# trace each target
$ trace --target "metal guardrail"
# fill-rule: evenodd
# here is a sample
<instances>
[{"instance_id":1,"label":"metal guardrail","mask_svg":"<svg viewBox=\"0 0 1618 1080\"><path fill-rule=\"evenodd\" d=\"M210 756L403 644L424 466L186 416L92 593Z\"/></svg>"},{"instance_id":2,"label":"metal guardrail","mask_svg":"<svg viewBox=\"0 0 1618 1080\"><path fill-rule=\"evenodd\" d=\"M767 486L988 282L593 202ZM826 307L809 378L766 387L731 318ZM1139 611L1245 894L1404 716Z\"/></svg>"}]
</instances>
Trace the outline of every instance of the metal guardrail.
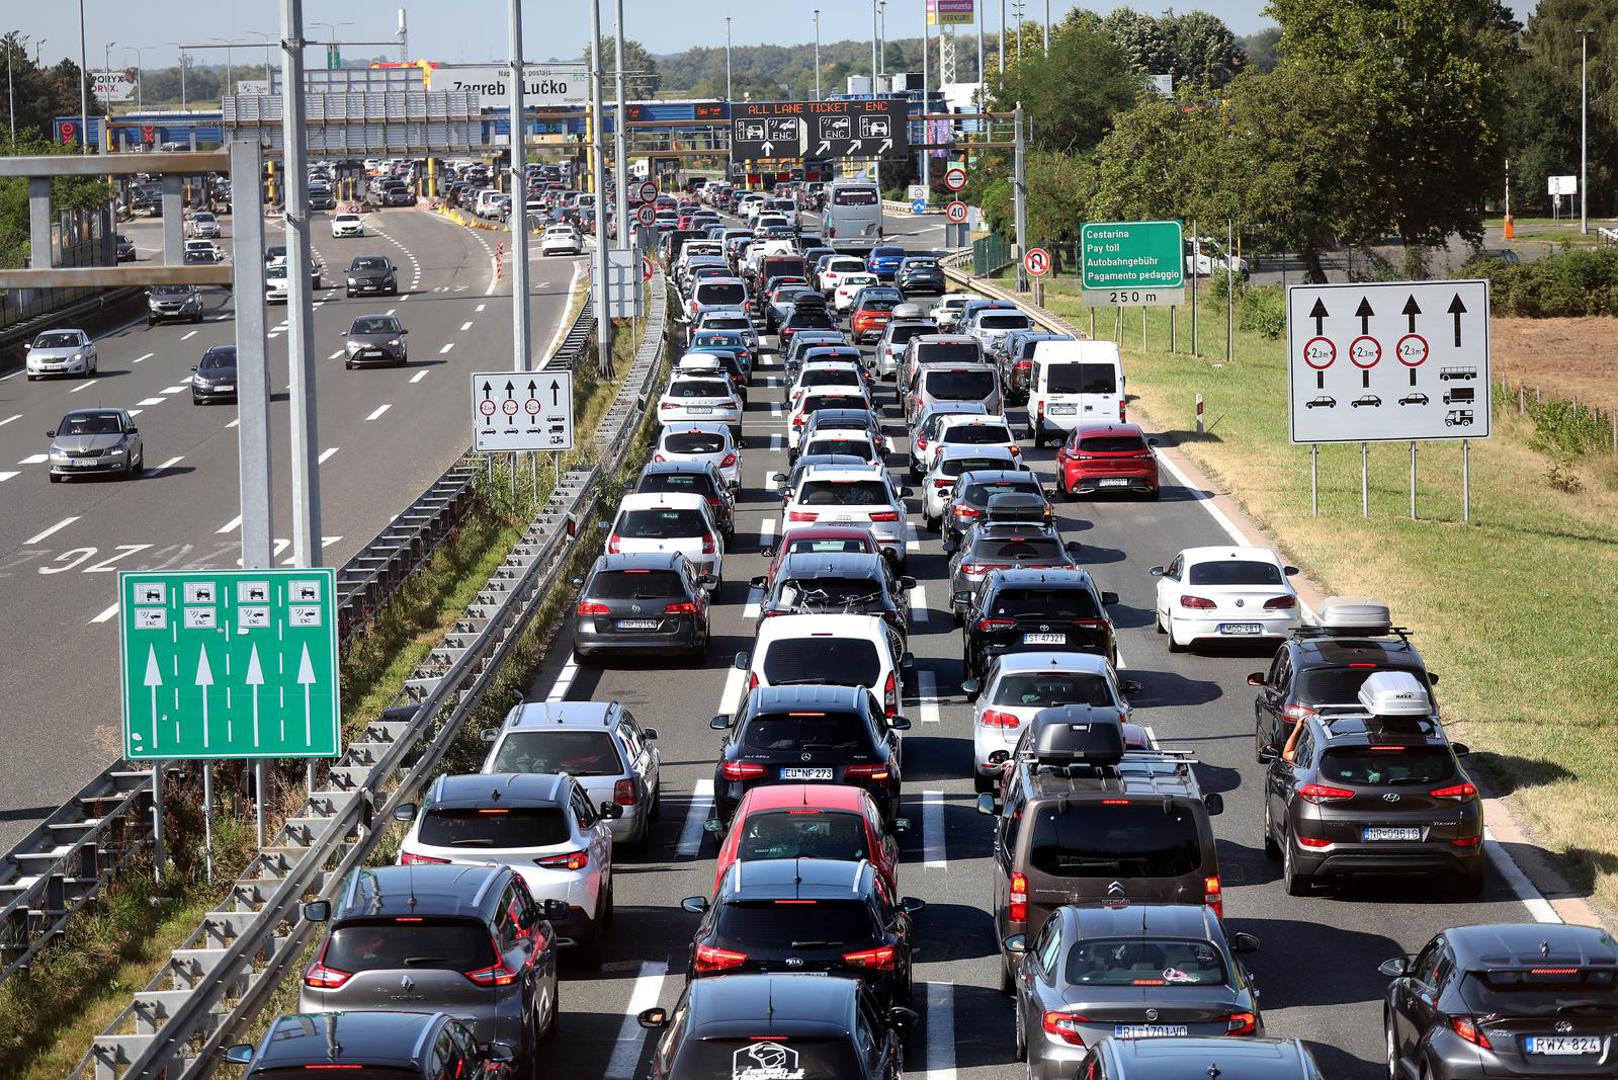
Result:
<instances>
[{"instance_id":1,"label":"metal guardrail","mask_svg":"<svg viewBox=\"0 0 1618 1080\"><path fill-rule=\"evenodd\" d=\"M382 834L371 827L373 819L390 820L394 806L410 798L433 771L554 584L573 540L571 525L592 510L597 480L617 470L648 404L663 346L667 293L661 273L653 279L651 317L632 371L598 428L599 462L570 469L506 560L405 687L404 704L389 710L329 771L327 788L313 793L230 890L227 906L212 912L92 1045L72 1076L109 1080L163 1076L168 1080L204 1078L216 1067L219 1049L262 1007L314 928L302 918L299 903L306 894L329 892L371 853Z\"/></svg>"}]
</instances>

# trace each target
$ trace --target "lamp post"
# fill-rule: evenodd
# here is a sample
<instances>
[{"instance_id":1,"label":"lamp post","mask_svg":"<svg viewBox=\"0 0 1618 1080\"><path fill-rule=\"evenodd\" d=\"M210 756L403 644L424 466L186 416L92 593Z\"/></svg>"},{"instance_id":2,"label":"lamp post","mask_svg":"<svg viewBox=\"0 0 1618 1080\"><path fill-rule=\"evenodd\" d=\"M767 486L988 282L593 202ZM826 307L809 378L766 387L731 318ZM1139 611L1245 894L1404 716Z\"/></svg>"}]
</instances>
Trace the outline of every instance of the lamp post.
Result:
<instances>
[{"instance_id":1,"label":"lamp post","mask_svg":"<svg viewBox=\"0 0 1618 1080\"><path fill-rule=\"evenodd\" d=\"M872 99L876 96L876 87L879 68L878 44L880 35L878 4L878 0L872 0L871 12L872 16L872 28L871 51L872 69L870 90Z\"/></svg>"},{"instance_id":2,"label":"lamp post","mask_svg":"<svg viewBox=\"0 0 1618 1080\"><path fill-rule=\"evenodd\" d=\"M88 153L88 132L87 55L85 33L84 0L79 0L80 78L81 113L79 138L81 155Z\"/></svg>"},{"instance_id":3,"label":"lamp post","mask_svg":"<svg viewBox=\"0 0 1618 1080\"><path fill-rule=\"evenodd\" d=\"M101 152L106 153L111 151L110 143L112 139L110 120L112 113L110 95L110 78L103 96L103 104L106 121L104 125L106 136L102 139ZM110 41L104 44L104 78L110 71L110 49L118 43Z\"/></svg>"},{"instance_id":4,"label":"lamp post","mask_svg":"<svg viewBox=\"0 0 1618 1080\"><path fill-rule=\"evenodd\" d=\"M225 39L216 37L209 40L226 43L227 73L225 83L225 93L234 93L234 86L232 66L232 58L230 45Z\"/></svg>"},{"instance_id":5,"label":"lamp post","mask_svg":"<svg viewBox=\"0 0 1618 1080\"><path fill-rule=\"evenodd\" d=\"M10 135L11 141L15 144L16 136L15 111L15 102L12 78L12 53L18 48L22 48L28 36L20 34L9 35L5 41L7 54L7 75Z\"/></svg>"},{"instance_id":6,"label":"lamp post","mask_svg":"<svg viewBox=\"0 0 1618 1080\"><path fill-rule=\"evenodd\" d=\"M886 43L885 26L885 10L887 0L876 0L878 9L879 28L878 39L878 58L879 70L886 75L885 47Z\"/></svg>"},{"instance_id":7,"label":"lamp post","mask_svg":"<svg viewBox=\"0 0 1618 1080\"><path fill-rule=\"evenodd\" d=\"M1587 97L1588 36L1595 31L1590 28L1580 28L1575 31L1581 36L1581 119L1579 195L1580 203L1580 234L1587 234L1588 230L1587 131Z\"/></svg>"},{"instance_id":8,"label":"lamp post","mask_svg":"<svg viewBox=\"0 0 1618 1080\"><path fill-rule=\"evenodd\" d=\"M822 99L820 52L820 9L816 7L813 11L815 30L815 47L814 52L815 74L815 95L817 101Z\"/></svg>"},{"instance_id":9,"label":"lamp post","mask_svg":"<svg viewBox=\"0 0 1618 1080\"><path fill-rule=\"evenodd\" d=\"M725 16L726 38L725 54L726 58L726 100L728 104L733 99L732 88L731 43L731 16Z\"/></svg>"},{"instance_id":10,"label":"lamp post","mask_svg":"<svg viewBox=\"0 0 1618 1080\"><path fill-rule=\"evenodd\" d=\"M1006 46L1005 39L1007 24L1006 0L1001 0L1000 6L999 37L998 45L999 51L999 63L998 78L1002 89L1004 84L1004 71L1006 63Z\"/></svg>"},{"instance_id":11,"label":"lamp post","mask_svg":"<svg viewBox=\"0 0 1618 1080\"><path fill-rule=\"evenodd\" d=\"M333 59L337 56L337 48L336 29L354 24L351 20L342 22L312 22L308 24L312 27L326 27L329 32L329 38L327 52L327 67L331 68Z\"/></svg>"},{"instance_id":12,"label":"lamp post","mask_svg":"<svg viewBox=\"0 0 1618 1080\"><path fill-rule=\"evenodd\" d=\"M137 111L143 111L143 47L124 46L126 56L129 51L134 51L136 55L136 75Z\"/></svg>"}]
</instances>

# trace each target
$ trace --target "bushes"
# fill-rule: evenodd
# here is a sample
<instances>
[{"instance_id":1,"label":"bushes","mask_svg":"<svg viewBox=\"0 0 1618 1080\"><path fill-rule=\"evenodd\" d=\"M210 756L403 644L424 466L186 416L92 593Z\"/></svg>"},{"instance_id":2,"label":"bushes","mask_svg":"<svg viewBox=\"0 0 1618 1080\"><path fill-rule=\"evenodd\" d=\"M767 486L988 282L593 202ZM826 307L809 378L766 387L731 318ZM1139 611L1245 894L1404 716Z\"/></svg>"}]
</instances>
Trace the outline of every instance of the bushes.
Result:
<instances>
[{"instance_id":1,"label":"bushes","mask_svg":"<svg viewBox=\"0 0 1618 1080\"><path fill-rule=\"evenodd\" d=\"M1279 340L1286 332L1286 308L1284 291L1278 286L1245 287L1239 295L1239 323L1242 328L1252 331L1269 340Z\"/></svg>"},{"instance_id":2,"label":"bushes","mask_svg":"<svg viewBox=\"0 0 1618 1080\"><path fill-rule=\"evenodd\" d=\"M1461 277L1484 277L1490 281L1492 309L1495 314L1534 317L1618 315L1618 248L1570 248L1531 262L1513 264L1494 259L1472 259L1460 270Z\"/></svg>"}]
</instances>

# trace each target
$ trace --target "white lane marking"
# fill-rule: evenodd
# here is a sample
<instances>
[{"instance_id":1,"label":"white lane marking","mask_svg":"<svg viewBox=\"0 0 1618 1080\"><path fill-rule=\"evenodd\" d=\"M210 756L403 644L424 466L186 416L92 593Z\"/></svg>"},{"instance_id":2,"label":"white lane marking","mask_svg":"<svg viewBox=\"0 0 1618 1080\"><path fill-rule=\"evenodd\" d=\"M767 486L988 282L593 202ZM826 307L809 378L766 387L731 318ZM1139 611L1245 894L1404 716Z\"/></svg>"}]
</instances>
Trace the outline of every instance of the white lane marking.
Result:
<instances>
[{"instance_id":1,"label":"white lane marking","mask_svg":"<svg viewBox=\"0 0 1618 1080\"><path fill-rule=\"evenodd\" d=\"M474 309L476 313L482 313L485 309L486 305L479 303Z\"/></svg>"},{"instance_id":2,"label":"white lane marking","mask_svg":"<svg viewBox=\"0 0 1618 1080\"><path fill-rule=\"evenodd\" d=\"M770 546L775 535L776 521L774 517L766 517L761 521L759 537L759 543L761 548Z\"/></svg>"},{"instance_id":3,"label":"white lane marking","mask_svg":"<svg viewBox=\"0 0 1618 1080\"><path fill-rule=\"evenodd\" d=\"M320 454L317 460L317 464L323 464L338 452L339 447L332 447L325 450Z\"/></svg>"},{"instance_id":4,"label":"white lane marking","mask_svg":"<svg viewBox=\"0 0 1618 1080\"><path fill-rule=\"evenodd\" d=\"M566 700L566 696L578 672L577 658L571 652L546 698L547 703L561 702Z\"/></svg>"},{"instance_id":5,"label":"white lane marking","mask_svg":"<svg viewBox=\"0 0 1618 1080\"><path fill-rule=\"evenodd\" d=\"M440 350L440 355L449 353L453 349L455 342L450 342L443 345Z\"/></svg>"},{"instance_id":6,"label":"white lane marking","mask_svg":"<svg viewBox=\"0 0 1618 1080\"><path fill-rule=\"evenodd\" d=\"M1159 459L1169 470L1180 484L1206 511L1237 546L1252 546L1252 543L1234 523L1212 501L1212 496L1194 485L1182 470L1164 454Z\"/></svg>"},{"instance_id":7,"label":"white lane marking","mask_svg":"<svg viewBox=\"0 0 1618 1080\"><path fill-rule=\"evenodd\" d=\"M785 443L784 436L780 434L771 435L768 451L773 453L782 451L785 447Z\"/></svg>"},{"instance_id":8,"label":"white lane marking","mask_svg":"<svg viewBox=\"0 0 1618 1080\"><path fill-rule=\"evenodd\" d=\"M199 332L196 330L192 330L181 336L180 340L185 341L195 336Z\"/></svg>"},{"instance_id":9,"label":"white lane marking","mask_svg":"<svg viewBox=\"0 0 1618 1080\"><path fill-rule=\"evenodd\" d=\"M391 402L380 406L365 418L367 422L376 420L386 413L391 407Z\"/></svg>"},{"instance_id":10,"label":"white lane marking","mask_svg":"<svg viewBox=\"0 0 1618 1080\"><path fill-rule=\"evenodd\" d=\"M918 583L910 592L911 614L913 623L927 623L930 617L927 607L926 593L924 584Z\"/></svg>"},{"instance_id":11,"label":"white lane marking","mask_svg":"<svg viewBox=\"0 0 1618 1080\"><path fill-rule=\"evenodd\" d=\"M15 371L4 376L0 376L0 382L8 381L16 377L17 375L23 373L20 371Z\"/></svg>"},{"instance_id":12,"label":"white lane marking","mask_svg":"<svg viewBox=\"0 0 1618 1080\"><path fill-rule=\"evenodd\" d=\"M20 474L18 471L0 471L0 482L6 481Z\"/></svg>"},{"instance_id":13,"label":"white lane marking","mask_svg":"<svg viewBox=\"0 0 1618 1080\"><path fill-rule=\"evenodd\" d=\"M667 972L667 962L653 961L642 964L625 1006L625 1014L604 1075L615 1077L631 1077L636 1073L647 1032L639 1026L637 1014L657 1004Z\"/></svg>"},{"instance_id":14,"label":"white lane marking","mask_svg":"<svg viewBox=\"0 0 1618 1080\"><path fill-rule=\"evenodd\" d=\"M781 403L777 402L772 402L770 408L772 418L780 418L783 414L783 407Z\"/></svg>"},{"instance_id":15,"label":"white lane marking","mask_svg":"<svg viewBox=\"0 0 1618 1080\"><path fill-rule=\"evenodd\" d=\"M171 394L176 394L184 392L188 387L184 385L176 385L174 386L165 387L161 392L166 395Z\"/></svg>"},{"instance_id":16,"label":"white lane marking","mask_svg":"<svg viewBox=\"0 0 1618 1080\"><path fill-rule=\"evenodd\" d=\"M238 515L216 531L219 534L227 534L232 532L238 528L242 522L242 516Z\"/></svg>"},{"instance_id":17,"label":"white lane marking","mask_svg":"<svg viewBox=\"0 0 1618 1080\"><path fill-rule=\"evenodd\" d=\"M238 427L240 422L239 418L230 420L226 425L227 429L234 428Z\"/></svg>"},{"instance_id":18,"label":"white lane marking","mask_svg":"<svg viewBox=\"0 0 1618 1080\"><path fill-rule=\"evenodd\" d=\"M390 316L394 315L397 309L396 308L392 309L388 309L384 314Z\"/></svg>"},{"instance_id":19,"label":"white lane marking","mask_svg":"<svg viewBox=\"0 0 1618 1080\"><path fill-rule=\"evenodd\" d=\"M1147 736L1150 747L1155 749L1159 747L1159 743L1153 726L1149 724L1141 725Z\"/></svg>"},{"instance_id":20,"label":"white lane marking","mask_svg":"<svg viewBox=\"0 0 1618 1080\"><path fill-rule=\"evenodd\" d=\"M554 355L568 327L563 322L559 321L543 354L546 360ZM567 297L571 297L577 284L582 268L580 263L574 262L566 293ZM491 281L491 292L493 284Z\"/></svg>"},{"instance_id":21,"label":"white lane marking","mask_svg":"<svg viewBox=\"0 0 1618 1080\"><path fill-rule=\"evenodd\" d=\"M22 414L15 414L0 421L0 428L16 420L21 418Z\"/></svg>"},{"instance_id":22,"label":"white lane marking","mask_svg":"<svg viewBox=\"0 0 1618 1080\"><path fill-rule=\"evenodd\" d=\"M1522 903L1537 923L1560 923L1564 921L1551 904L1536 888L1510 854L1495 839L1492 831L1486 827L1484 832L1485 840L1485 853L1518 900Z\"/></svg>"},{"instance_id":23,"label":"white lane marking","mask_svg":"<svg viewBox=\"0 0 1618 1080\"><path fill-rule=\"evenodd\" d=\"M227 314L225 315L219 315L214 317L216 321L225 321L233 317Z\"/></svg>"},{"instance_id":24,"label":"white lane marking","mask_svg":"<svg viewBox=\"0 0 1618 1080\"><path fill-rule=\"evenodd\" d=\"M143 399L136 404L142 407L158 405L164 403L166 397L156 396Z\"/></svg>"},{"instance_id":25,"label":"white lane marking","mask_svg":"<svg viewBox=\"0 0 1618 1080\"><path fill-rule=\"evenodd\" d=\"M748 673L734 667L729 668L724 689L716 715L729 715L734 714L740 702Z\"/></svg>"},{"instance_id":26,"label":"white lane marking","mask_svg":"<svg viewBox=\"0 0 1618 1080\"><path fill-rule=\"evenodd\" d=\"M425 369L418 372L409 380L411 384L419 383L426 375L429 372Z\"/></svg>"},{"instance_id":27,"label":"white lane marking","mask_svg":"<svg viewBox=\"0 0 1618 1080\"><path fill-rule=\"evenodd\" d=\"M79 516L70 516L38 533L24 542L24 546L29 546L39 543L67 526L80 519Z\"/></svg>"},{"instance_id":28,"label":"white lane marking","mask_svg":"<svg viewBox=\"0 0 1618 1080\"><path fill-rule=\"evenodd\" d=\"M906 552L919 552L921 548L918 534L914 523L907 520L904 531Z\"/></svg>"},{"instance_id":29,"label":"white lane marking","mask_svg":"<svg viewBox=\"0 0 1618 1080\"><path fill-rule=\"evenodd\" d=\"M132 362L137 364L155 355L155 353L147 353L133 360Z\"/></svg>"},{"instance_id":30,"label":"white lane marking","mask_svg":"<svg viewBox=\"0 0 1618 1080\"><path fill-rule=\"evenodd\" d=\"M949 983L927 982L926 987L926 1071L923 1075L924 1080L956 1080L955 1048L954 985Z\"/></svg>"},{"instance_id":31,"label":"white lane marking","mask_svg":"<svg viewBox=\"0 0 1618 1080\"><path fill-rule=\"evenodd\" d=\"M701 846L704 831L703 826L712 808L714 799L714 781L710 778L697 780L693 790L689 807L676 848L677 855L693 856L697 854ZM625 1073L611 1075L629 1075Z\"/></svg>"},{"instance_id":32,"label":"white lane marking","mask_svg":"<svg viewBox=\"0 0 1618 1080\"><path fill-rule=\"evenodd\" d=\"M927 790L922 792L922 821L924 866L928 869L947 869L945 837L944 792L937 790Z\"/></svg>"},{"instance_id":33,"label":"white lane marking","mask_svg":"<svg viewBox=\"0 0 1618 1080\"><path fill-rule=\"evenodd\" d=\"M329 360L334 360L340 358L344 355L345 350L337 350L328 357Z\"/></svg>"},{"instance_id":34,"label":"white lane marking","mask_svg":"<svg viewBox=\"0 0 1618 1080\"><path fill-rule=\"evenodd\" d=\"M462 324L460 331L465 332L471 328L473 324L472 321L467 321Z\"/></svg>"},{"instance_id":35,"label":"white lane marking","mask_svg":"<svg viewBox=\"0 0 1618 1080\"><path fill-rule=\"evenodd\" d=\"M69 392L72 393L77 393L89 388L90 386L95 385L92 381L84 380L72 388Z\"/></svg>"},{"instance_id":36,"label":"white lane marking","mask_svg":"<svg viewBox=\"0 0 1618 1080\"><path fill-rule=\"evenodd\" d=\"M131 417L133 417L141 414L144 410L137 408L131 408L126 410Z\"/></svg>"},{"instance_id":37,"label":"white lane marking","mask_svg":"<svg viewBox=\"0 0 1618 1080\"><path fill-rule=\"evenodd\" d=\"M939 723L941 719L937 697L936 677L931 670L921 670L916 673L918 709L922 723Z\"/></svg>"},{"instance_id":38,"label":"white lane marking","mask_svg":"<svg viewBox=\"0 0 1618 1080\"><path fill-rule=\"evenodd\" d=\"M33 454L20 460L18 464L25 465L30 465L42 463L48 461L48 454Z\"/></svg>"},{"instance_id":39,"label":"white lane marking","mask_svg":"<svg viewBox=\"0 0 1618 1080\"><path fill-rule=\"evenodd\" d=\"M119 610L119 604L115 603L94 617L90 622L98 624L107 622L116 616Z\"/></svg>"},{"instance_id":40,"label":"white lane marking","mask_svg":"<svg viewBox=\"0 0 1618 1080\"><path fill-rule=\"evenodd\" d=\"M183 460L183 455L171 458L164 462L148 475L148 478L154 478L162 474Z\"/></svg>"},{"instance_id":41,"label":"white lane marking","mask_svg":"<svg viewBox=\"0 0 1618 1080\"><path fill-rule=\"evenodd\" d=\"M761 612L761 602L763 595L763 589L751 588L742 613L744 619L759 619Z\"/></svg>"}]
</instances>

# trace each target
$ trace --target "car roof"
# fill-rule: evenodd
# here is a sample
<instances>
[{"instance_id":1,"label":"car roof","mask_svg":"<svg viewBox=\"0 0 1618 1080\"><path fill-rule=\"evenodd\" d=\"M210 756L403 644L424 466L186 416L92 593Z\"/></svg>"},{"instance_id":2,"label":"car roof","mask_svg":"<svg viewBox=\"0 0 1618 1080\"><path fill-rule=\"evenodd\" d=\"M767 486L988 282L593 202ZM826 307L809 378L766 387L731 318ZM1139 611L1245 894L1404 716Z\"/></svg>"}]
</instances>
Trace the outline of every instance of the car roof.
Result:
<instances>
[{"instance_id":1,"label":"car roof","mask_svg":"<svg viewBox=\"0 0 1618 1080\"><path fill-rule=\"evenodd\" d=\"M646 509L696 509L707 505L707 501L703 496L691 493L675 492L637 493L626 494L621 500L619 511Z\"/></svg>"},{"instance_id":2,"label":"car roof","mask_svg":"<svg viewBox=\"0 0 1618 1080\"><path fill-rule=\"evenodd\" d=\"M1106 433L1123 435L1130 434L1144 436L1143 430L1138 424L1123 422L1081 422L1078 426L1081 436Z\"/></svg>"},{"instance_id":3,"label":"car roof","mask_svg":"<svg viewBox=\"0 0 1618 1080\"><path fill-rule=\"evenodd\" d=\"M997 658L1000 673L1053 672L1075 672L1101 674L1111 674L1111 666L1104 656L1086 652L1051 650L1016 652L1002 654ZM1025 573L1047 575L1052 571L1014 571L1001 573Z\"/></svg>"},{"instance_id":4,"label":"car roof","mask_svg":"<svg viewBox=\"0 0 1618 1080\"><path fill-rule=\"evenodd\" d=\"M1080 938L1115 937L1187 937L1214 938L1217 918L1206 905L1164 903L1110 902L1101 904L1072 905L1065 908L1075 916Z\"/></svg>"},{"instance_id":5,"label":"car roof","mask_svg":"<svg viewBox=\"0 0 1618 1080\"><path fill-rule=\"evenodd\" d=\"M1031 478L1037 482L1038 477L1025 467L1016 469L986 469L970 470L962 474L958 481L962 484L985 483L992 483L1015 479L1026 482Z\"/></svg>"},{"instance_id":6,"label":"car roof","mask_svg":"<svg viewBox=\"0 0 1618 1080\"><path fill-rule=\"evenodd\" d=\"M859 614L829 613L798 613L778 616L762 620L756 634L754 655L761 653L765 644L778 639L796 639L814 635L886 641L885 623L880 616ZM788 556L789 560L800 556Z\"/></svg>"},{"instance_id":7,"label":"car roof","mask_svg":"<svg viewBox=\"0 0 1618 1080\"><path fill-rule=\"evenodd\" d=\"M553 806L566 798L570 789L569 778L561 773L513 773L471 773L439 776L430 787L432 806L436 808L467 809L512 805L519 806Z\"/></svg>"},{"instance_id":8,"label":"car roof","mask_svg":"<svg viewBox=\"0 0 1618 1080\"><path fill-rule=\"evenodd\" d=\"M783 686L758 687L749 694L746 700L746 710L749 716L766 711L790 710L796 708L830 708L842 710L858 710L870 691L862 687L831 685L789 685ZM789 615L764 621L759 634L772 625L794 619L823 618L867 618L876 621L875 617L859 616L817 616Z\"/></svg>"},{"instance_id":9,"label":"car roof","mask_svg":"<svg viewBox=\"0 0 1618 1080\"><path fill-rule=\"evenodd\" d=\"M610 726L621 716L621 707L617 701L564 701L560 702L525 702L513 708L506 717L505 726L508 730L527 730L561 728L585 728L598 729ZM614 556L608 558L631 558L628 556Z\"/></svg>"},{"instance_id":10,"label":"car roof","mask_svg":"<svg viewBox=\"0 0 1618 1080\"><path fill-rule=\"evenodd\" d=\"M1231 559L1268 562L1280 567L1281 561L1279 557L1272 549L1253 546L1203 546L1183 549L1181 555L1188 564L1208 562L1218 562Z\"/></svg>"},{"instance_id":11,"label":"car roof","mask_svg":"<svg viewBox=\"0 0 1618 1080\"><path fill-rule=\"evenodd\" d=\"M829 553L799 552L789 554L784 558L779 574L781 578L812 576L879 576L883 565L882 557L874 552L833 552Z\"/></svg>"},{"instance_id":12,"label":"car roof","mask_svg":"<svg viewBox=\"0 0 1618 1080\"><path fill-rule=\"evenodd\" d=\"M1004 460L1008 464L1015 464L1018 460L1008 447L999 445L945 444L940 446L938 455L935 459L935 467L940 462L966 458L984 458ZM1001 471L1028 472L1024 469L1010 469ZM985 472L989 470L980 469L976 472Z\"/></svg>"},{"instance_id":13,"label":"car roof","mask_svg":"<svg viewBox=\"0 0 1618 1080\"><path fill-rule=\"evenodd\" d=\"M1424 667L1422 659L1412 644L1400 638L1390 638L1329 636L1325 637L1294 639L1290 642L1297 652L1298 666L1304 668L1327 667L1343 667L1355 663L1399 662L1412 667Z\"/></svg>"},{"instance_id":14,"label":"car roof","mask_svg":"<svg viewBox=\"0 0 1618 1080\"><path fill-rule=\"evenodd\" d=\"M1443 933L1455 949L1458 967L1505 967L1526 964L1541 965L1618 966L1618 946L1607 931L1598 927L1571 924L1506 923L1487 925L1467 925L1448 929Z\"/></svg>"},{"instance_id":15,"label":"car roof","mask_svg":"<svg viewBox=\"0 0 1618 1080\"><path fill-rule=\"evenodd\" d=\"M778 1036L823 1036L849 1033L852 1028L860 983L853 979L827 978L811 974L744 974L691 981L688 992L688 1006L694 1038Z\"/></svg>"},{"instance_id":16,"label":"car roof","mask_svg":"<svg viewBox=\"0 0 1618 1080\"><path fill-rule=\"evenodd\" d=\"M642 478L655 475L680 474L699 475L712 478L714 467L711 462L691 459L678 459L680 460L652 461L643 466L640 474Z\"/></svg>"},{"instance_id":17,"label":"car roof","mask_svg":"<svg viewBox=\"0 0 1618 1080\"><path fill-rule=\"evenodd\" d=\"M676 570L685 560L685 556L678 552L648 551L644 552L605 554L599 557L592 568L592 572L635 570Z\"/></svg>"},{"instance_id":18,"label":"car roof","mask_svg":"<svg viewBox=\"0 0 1618 1080\"><path fill-rule=\"evenodd\" d=\"M781 784L750 788L746 793L738 813L800 808L807 808L863 812L872 799L865 790L857 786L840 784Z\"/></svg>"},{"instance_id":19,"label":"car roof","mask_svg":"<svg viewBox=\"0 0 1618 1080\"><path fill-rule=\"evenodd\" d=\"M858 466L838 464L812 468L805 478L837 482L849 482L887 479L885 466L864 464Z\"/></svg>"},{"instance_id":20,"label":"car roof","mask_svg":"<svg viewBox=\"0 0 1618 1080\"><path fill-rule=\"evenodd\" d=\"M783 858L785 859L738 860L726 871L717 899L722 902L779 899L850 900L859 898L872 887L875 876L867 860L852 861L812 858Z\"/></svg>"},{"instance_id":21,"label":"car roof","mask_svg":"<svg viewBox=\"0 0 1618 1080\"><path fill-rule=\"evenodd\" d=\"M789 539L849 539L854 538L871 539L871 532L867 526L843 524L800 523L788 526L781 536L783 542Z\"/></svg>"},{"instance_id":22,"label":"car roof","mask_svg":"<svg viewBox=\"0 0 1618 1080\"><path fill-rule=\"evenodd\" d=\"M498 901L501 890L497 887L512 871L503 865L426 864L422 865L365 867L351 872L334 907L334 917L339 919L381 917L397 914L484 918Z\"/></svg>"},{"instance_id":23,"label":"car roof","mask_svg":"<svg viewBox=\"0 0 1618 1080\"><path fill-rule=\"evenodd\" d=\"M1117 1074L1125 1080L1172 1080L1190 1076L1238 1075L1243 1080L1276 1080L1318 1076L1312 1060L1300 1041L1256 1038L1177 1037L1170 1039L1110 1039L1106 1041L1121 1068Z\"/></svg>"},{"instance_id":24,"label":"car roof","mask_svg":"<svg viewBox=\"0 0 1618 1080\"><path fill-rule=\"evenodd\" d=\"M419 1063L426 1048L427 1038L447 1015L435 1012L361 1010L283 1015L275 1019L253 1056L254 1068L308 1064L395 1066L406 1067Z\"/></svg>"}]
</instances>

